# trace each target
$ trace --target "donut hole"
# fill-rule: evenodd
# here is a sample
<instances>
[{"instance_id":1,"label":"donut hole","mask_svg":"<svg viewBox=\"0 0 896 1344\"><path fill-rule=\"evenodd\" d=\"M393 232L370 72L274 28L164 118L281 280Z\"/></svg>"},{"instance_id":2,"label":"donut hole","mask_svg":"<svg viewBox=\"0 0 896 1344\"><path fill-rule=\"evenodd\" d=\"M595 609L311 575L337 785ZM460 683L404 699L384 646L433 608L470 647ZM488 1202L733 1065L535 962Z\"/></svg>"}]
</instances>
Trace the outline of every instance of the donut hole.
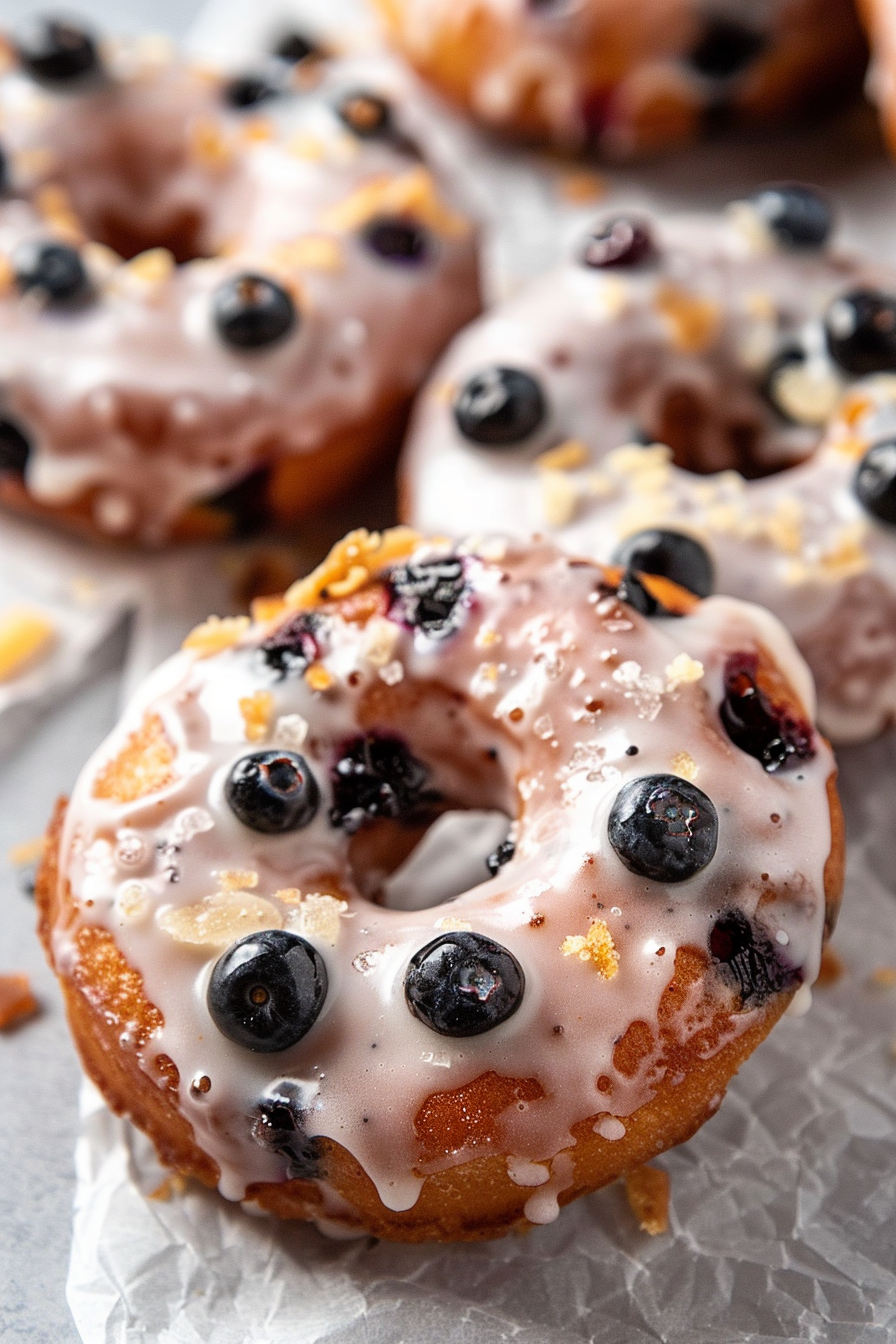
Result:
<instances>
[{"instance_id":1,"label":"donut hole","mask_svg":"<svg viewBox=\"0 0 896 1344\"><path fill-rule=\"evenodd\" d=\"M424 831L406 857L381 884L377 897L379 903L389 908L409 911L427 909L447 902L491 877L488 860L508 838L512 820L502 811L471 810L446 810Z\"/></svg>"}]
</instances>

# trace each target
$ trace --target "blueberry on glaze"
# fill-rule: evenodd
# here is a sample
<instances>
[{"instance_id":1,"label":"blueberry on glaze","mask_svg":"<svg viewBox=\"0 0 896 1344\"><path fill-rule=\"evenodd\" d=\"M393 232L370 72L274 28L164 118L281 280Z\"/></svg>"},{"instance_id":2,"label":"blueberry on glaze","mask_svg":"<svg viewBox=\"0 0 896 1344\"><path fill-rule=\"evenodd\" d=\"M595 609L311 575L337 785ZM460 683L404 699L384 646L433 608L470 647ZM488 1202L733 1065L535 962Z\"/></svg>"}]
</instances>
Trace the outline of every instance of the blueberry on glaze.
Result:
<instances>
[{"instance_id":1,"label":"blueberry on glaze","mask_svg":"<svg viewBox=\"0 0 896 1344\"><path fill-rule=\"evenodd\" d=\"M271 54L291 65L297 65L311 56L318 56L322 54L320 47L303 33L292 31L283 35L275 45Z\"/></svg>"},{"instance_id":2,"label":"blueberry on glaze","mask_svg":"<svg viewBox=\"0 0 896 1344\"><path fill-rule=\"evenodd\" d=\"M718 819L715 807L707 795L687 780L667 773L642 777L626 784L620 789L610 813L608 831L610 843L625 866L634 873L662 883L676 883L686 881L707 866L714 856L718 840Z\"/></svg>"},{"instance_id":3,"label":"blueberry on glaze","mask_svg":"<svg viewBox=\"0 0 896 1344\"><path fill-rule=\"evenodd\" d=\"M213 297L213 320L221 339L228 345L241 349L256 349L270 346L284 338L297 323L298 315L292 299L286 290L269 278L255 274L244 273L232 277L219 286Z\"/></svg>"},{"instance_id":4,"label":"blueberry on glaze","mask_svg":"<svg viewBox=\"0 0 896 1344\"><path fill-rule=\"evenodd\" d=\"M367 139L391 136L394 129L391 107L387 101L375 94L360 90L348 93L340 100L335 110L342 123L359 138Z\"/></svg>"},{"instance_id":5,"label":"blueberry on glaze","mask_svg":"<svg viewBox=\"0 0 896 1344\"><path fill-rule=\"evenodd\" d=\"M443 638L450 634L459 626L464 608L463 599L467 591L463 562L459 557L451 556L394 567L389 576L389 587L392 599L391 616L411 629L420 631L433 638Z\"/></svg>"},{"instance_id":6,"label":"blueberry on glaze","mask_svg":"<svg viewBox=\"0 0 896 1344\"><path fill-rule=\"evenodd\" d=\"M59 307L75 306L86 300L91 294L90 280L80 255L75 248L56 242L35 240L20 244L13 253L12 262L16 284L21 292L35 291L43 296L48 305Z\"/></svg>"},{"instance_id":7,"label":"blueberry on glaze","mask_svg":"<svg viewBox=\"0 0 896 1344\"><path fill-rule=\"evenodd\" d=\"M457 395L453 408L454 421L462 435L472 442L490 447L516 446L531 436L542 425L547 413L546 401L540 385L530 374L518 369L493 365L471 376Z\"/></svg>"},{"instance_id":8,"label":"blueberry on glaze","mask_svg":"<svg viewBox=\"0 0 896 1344\"><path fill-rule=\"evenodd\" d=\"M429 773L426 767L410 753L402 740L395 736L369 733L354 739L345 745L335 763L332 774L333 804L330 814L331 824L352 835L368 820L378 817L386 817L400 820L413 818L423 804L437 801L438 795L426 788Z\"/></svg>"},{"instance_id":9,"label":"blueberry on glaze","mask_svg":"<svg viewBox=\"0 0 896 1344\"><path fill-rule=\"evenodd\" d=\"M728 737L738 748L759 761L768 773L774 773L792 763L812 758L815 754L812 726L784 707L774 705L766 693L758 685L758 657L754 654L734 654L727 660L725 668L725 697L719 708L720 717Z\"/></svg>"},{"instance_id":10,"label":"blueberry on glaze","mask_svg":"<svg viewBox=\"0 0 896 1344\"><path fill-rule=\"evenodd\" d=\"M584 265L591 268L633 267L655 256L653 241L649 227L645 221L625 216L617 216L605 221L589 235L584 246L581 259Z\"/></svg>"},{"instance_id":11,"label":"blueberry on glaze","mask_svg":"<svg viewBox=\"0 0 896 1344\"><path fill-rule=\"evenodd\" d=\"M287 1179L316 1179L324 1175L321 1163L321 1145L318 1139L308 1137L304 1127L307 1111L301 1086L293 1080L283 1080L277 1084L259 1102L252 1127L252 1137L260 1146L287 1159Z\"/></svg>"},{"instance_id":12,"label":"blueberry on glaze","mask_svg":"<svg viewBox=\"0 0 896 1344\"><path fill-rule=\"evenodd\" d=\"M833 224L831 208L821 193L807 185L793 183L763 187L749 199L759 216L783 246L790 249L814 249L823 247L830 235Z\"/></svg>"},{"instance_id":13,"label":"blueberry on glaze","mask_svg":"<svg viewBox=\"0 0 896 1344\"><path fill-rule=\"evenodd\" d=\"M684 533L668 529L650 528L636 533L627 538L613 553L612 563L639 572L663 577L681 586L700 598L707 598L714 591L715 576L713 563L704 546L694 538Z\"/></svg>"},{"instance_id":14,"label":"blueberry on glaze","mask_svg":"<svg viewBox=\"0 0 896 1344\"><path fill-rule=\"evenodd\" d=\"M509 1019L520 1007L526 981L520 964L508 950L485 936L470 932L451 932L438 937L417 952L411 960L405 978L405 994L410 1011L428 1027L441 1035L452 1037L470 1037L489 1031Z\"/></svg>"},{"instance_id":15,"label":"blueberry on glaze","mask_svg":"<svg viewBox=\"0 0 896 1344\"><path fill-rule=\"evenodd\" d=\"M399 217L381 217L372 220L365 225L361 233L362 240L369 251L382 260L398 265L415 266L425 263L431 255L430 239L426 231L413 221Z\"/></svg>"},{"instance_id":16,"label":"blueberry on glaze","mask_svg":"<svg viewBox=\"0 0 896 1344\"><path fill-rule=\"evenodd\" d=\"M896 370L896 296L882 291L870 289L855 289L832 301L825 317L825 330L828 348L833 359L848 373L859 375Z\"/></svg>"},{"instance_id":17,"label":"blueberry on glaze","mask_svg":"<svg viewBox=\"0 0 896 1344\"><path fill-rule=\"evenodd\" d=\"M16 31L14 43L16 54L24 70L36 81L51 84L60 84L78 81L100 71L100 59L94 39L88 31L62 17L35 16Z\"/></svg>"},{"instance_id":18,"label":"blueberry on glaze","mask_svg":"<svg viewBox=\"0 0 896 1344\"><path fill-rule=\"evenodd\" d=\"M31 451L31 445L29 440L15 423L7 419L0 419L0 472L12 472L20 475L24 473Z\"/></svg>"},{"instance_id":19,"label":"blueberry on glaze","mask_svg":"<svg viewBox=\"0 0 896 1344\"><path fill-rule=\"evenodd\" d=\"M660 603L647 588L642 581L641 577L632 569L628 569L623 575L616 589L616 596L641 615L648 617L658 614L666 614Z\"/></svg>"},{"instance_id":20,"label":"blueberry on glaze","mask_svg":"<svg viewBox=\"0 0 896 1344\"><path fill-rule=\"evenodd\" d=\"M780 951L763 930L751 923L741 911L732 910L723 914L714 924L709 936L709 951L723 977L739 996L745 1009L758 1007L780 992L791 989L802 980L800 971L783 960Z\"/></svg>"},{"instance_id":21,"label":"blueberry on glaze","mask_svg":"<svg viewBox=\"0 0 896 1344\"><path fill-rule=\"evenodd\" d=\"M699 74L712 79L729 79L741 73L761 55L767 43L763 35L752 28L722 16L709 18L699 40L688 57L689 63Z\"/></svg>"},{"instance_id":22,"label":"blueberry on glaze","mask_svg":"<svg viewBox=\"0 0 896 1344\"><path fill-rule=\"evenodd\" d=\"M242 757L231 769L224 788L225 799L236 817L251 830L267 834L280 834L302 829L312 821L318 809L320 800L319 788L306 760L302 756L290 751L262 750Z\"/></svg>"},{"instance_id":23,"label":"blueberry on glaze","mask_svg":"<svg viewBox=\"0 0 896 1344\"><path fill-rule=\"evenodd\" d=\"M323 621L321 616L314 612L298 612L276 628L258 647L264 664L282 677L302 675L309 665L318 659L322 651L322 645L319 638Z\"/></svg>"},{"instance_id":24,"label":"blueberry on glaze","mask_svg":"<svg viewBox=\"0 0 896 1344\"><path fill-rule=\"evenodd\" d=\"M896 438L873 444L865 453L859 464L854 481L855 492L863 507L877 519L886 523L896 525Z\"/></svg>"},{"instance_id":25,"label":"blueberry on glaze","mask_svg":"<svg viewBox=\"0 0 896 1344\"><path fill-rule=\"evenodd\" d=\"M503 866L512 860L515 854L515 843L510 840L504 840L498 846L486 859L486 866L491 877L494 877Z\"/></svg>"},{"instance_id":26,"label":"blueberry on glaze","mask_svg":"<svg viewBox=\"0 0 896 1344\"><path fill-rule=\"evenodd\" d=\"M207 1002L210 1014L221 1033L233 1042L255 1052L269 1053L285 1051L303 1038L314 1024L323 1006L327 990L327 973L322 958L308 941L287 930L267 930L241 938L215 964L209 984Z\"/></svg>"},{"instance_id":27,"label":"blueberry on glaze","mask_svg":"<svg viewBox=\"0 0 896 1344\"><path fill-rule=\"evenodd\" d=\"M226 82L222 88L222 98L227 105L240 110L254 107L277 98L281 94L282 90L278 83L264 73L258 72L237 76Z\"/></svg>"}]
</instances>

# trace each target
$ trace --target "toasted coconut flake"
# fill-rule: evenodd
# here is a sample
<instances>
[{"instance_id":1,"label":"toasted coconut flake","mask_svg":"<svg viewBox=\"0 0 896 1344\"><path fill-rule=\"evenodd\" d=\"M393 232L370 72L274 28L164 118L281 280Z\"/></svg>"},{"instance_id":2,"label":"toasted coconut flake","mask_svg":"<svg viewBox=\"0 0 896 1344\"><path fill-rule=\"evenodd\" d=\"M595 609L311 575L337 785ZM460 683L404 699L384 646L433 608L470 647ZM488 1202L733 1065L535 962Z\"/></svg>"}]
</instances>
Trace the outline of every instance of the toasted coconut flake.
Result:
<instances>
[{"instance_id":1,"label":"toasted coconut flake","mask_svg":"<svg viewBox=\"0 0 896 1344\"><path fill-rule=\"evenodd\" d=\"M668 1175L664 1170L647 1163L625 1174L625 1186L628 1202L642 1230L653 1236L667 1233L669 1225L670 1182Z\"/></svg>"},{"instance_id":2,"label":"toasted coconut flake","mask_svg":"<svg viewBox=\"0 0 896 1344\"><path fill-rule=\"evenodd\" d=\"M303 896L295 909L290 912L287 923L290 929L307 937L315 937L331 946L336 946L341 929L341 919L348 914L348 902L331 895L322 893L308 893Z\"/></svg>"},{"instance_id":3,"label":"toasted coconut flake","mask_svg":"<svg viewBox=\"0 0 896 1344\"><path fill-rule=\"evenodd\" d=\"M274 706L274 699L271 692L262 690L239 699L238 704L244 723L246 738L250 741L262 741L269 735Z\"/></svg>"},{"instance_id":4,"label":"toasted coconut flake","mask_svg":"<svg viewBox=\"0 0 896 1344\"><path fill-rule=\"evenodd\" d=\"M195 651L200 658L208 657L236 644L249 627L250 621L247 616L224 617L211 616L204 622L194 628L187 636L182 645L183 649Z\"/></svg>"},{"instance_id":5,"label":"toasted coconut flake","mask_svg":"<svg viewBox=\"0 0 896 1344\"><path fill-rule=\"evenodd\" d=\"M273 735L275 743L286 750L300 751L308 737L309 723L300 715L296 713L283 716L277 719Z\"/></svg>"},{"instance_id":6,"label":"toasted coconut flake","mask_svg":"<svg viewBox=\"0 0 896 1344\"><path fill-rule=\"evenodd\" d=\"M206 897L196 905L168 909L158 916L159 926L177 942L198 947L223 947L249 934L268 929L281 929L284 921L277 907L267 900L245 891L222 891Z\"/></svg>"},{"instance_id":7,"label":"toasted coconut flake","mask_svg":"<svg viewBox=\"0 0 896 1344\"><path fill-rule=\"evenodd\" d=\"M619 956L611 933L605 921L597 919L592 921L586 935L571 935L566 937L560 948L563 956L576 956L583 962L591 962L600 976L607 980L613 979L619 970Z\"/></svg>"},{"instance_id":8,"label":"toasted coconut flake","mask_svg":"<svg viewBox=\"0 0 896 1344\"><path fill-rule=\"evenodd\" d=\"M8 609L0 615L0 682L10 680L48 653L57 638L56 628L49 618L36 608L21 606Z\"/></svg>"}]
</instances>

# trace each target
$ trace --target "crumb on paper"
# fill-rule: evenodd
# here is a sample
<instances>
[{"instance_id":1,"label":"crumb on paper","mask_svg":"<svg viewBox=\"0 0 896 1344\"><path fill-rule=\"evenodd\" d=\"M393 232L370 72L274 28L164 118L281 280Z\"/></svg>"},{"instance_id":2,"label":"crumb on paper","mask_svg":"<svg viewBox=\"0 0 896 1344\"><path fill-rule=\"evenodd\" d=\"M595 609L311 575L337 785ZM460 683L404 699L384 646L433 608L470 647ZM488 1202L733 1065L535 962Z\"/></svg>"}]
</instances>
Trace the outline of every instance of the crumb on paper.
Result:
<instances>
[{"instance_id":1,"label":"crumb on paper","mask_svg":"<svg viewBox=\"0 0 896 1344\"><path fill-rule=\"evenodd\" d=\"M56 627L48 617L36 608L23 606L9 608L0 614L0 682L12 679L30 665L48 653L57 636Z\"/></svg>"},{"instance_id":2,"label":"crumb on paper","mask_svg":"<svg viewBox=\"0 0 896 1344\"><path fill-rule=\"evenodd\" d=\"M845 973L846 969L844 962L829 944L826 944L822 951L820 965L816 985L820 987L826 987L839 981Z\"/></svg>"},{"instance_id":3,"label":"crumb on paper","mask_svg":"<svg viewBox=\"0 0 896 1344\"><path fill-rule=\"evenodd\" d=\"M591 962L602 978L609 980L615 977L619 968L619 955L607 924L602 920L597 919L592 921L586 935L571 935L566 937L560 948L563 957L576 956L583 962Z\"/></svg>"},{"instance_id":4,"label":"crumb on paper","mask_svg":"<svg viewBox=\"0 0 896 1344\"><path fill-rule=\"evenodd\" d=\"M174 1172L168 1175L163 1180L147 1197L151 1200L162 1202L167 1202L173 1197L180 1196L185 1193L187 1186L187 1180L182 1174Z\"/></svg>"},{"instance_id":5,"label":"crumb on paper","mask_svg":"<svg viewBox=\"0 0 896 1344\"><path fill-rule=\"evenodd\" d=\"M0 1030L7 1028L37 1013L40 1004L32 993L29 976L24 973L0 973Z\"/></svg>"},{"instance_id":6,"label":"crumb on paper","mask_svg":"<svg viewBox=\"0 0 896 1344\"><path fill-rule=\"evenodd\" d=\"M669 1226L670 1179L663 1169L645 1163L624 1175L625 1186L628 1203L642 1230L653 1236L667 1233Z\"/></svg>"},{"instance_id":7,"label":"crumb on paper","mask_svg":"<svg viewBox=\"0 0 896 1344\"><path fill-rule=\"evenodd\" d=\"M881 966L872 971L869 977L869 984L872 989L883 991L891 991L896 989L896 966Z\"/></svg>"}]
</instances>

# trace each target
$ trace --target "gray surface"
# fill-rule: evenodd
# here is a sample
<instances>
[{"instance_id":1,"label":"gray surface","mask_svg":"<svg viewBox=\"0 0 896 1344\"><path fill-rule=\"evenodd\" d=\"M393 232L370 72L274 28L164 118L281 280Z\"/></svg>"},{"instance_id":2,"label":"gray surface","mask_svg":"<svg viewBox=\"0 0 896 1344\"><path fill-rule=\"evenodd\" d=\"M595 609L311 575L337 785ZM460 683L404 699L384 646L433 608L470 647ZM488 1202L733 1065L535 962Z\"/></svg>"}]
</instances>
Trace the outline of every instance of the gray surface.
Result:
<instances>
[{"instance_id":1,"label":"gray surface","mask_svg":"<svg viewBox=\"0 0 896 1344\"><path fill-rule=\"evenodd\" d=\"M0 0L0 27L6 28L27 15L34 13L59 12L87 17L100 31L117 32L164 31L179 37L185 33L202 6L202 0L116 0L71 0L7 0Z\"/></svg>"}]
</instances>

